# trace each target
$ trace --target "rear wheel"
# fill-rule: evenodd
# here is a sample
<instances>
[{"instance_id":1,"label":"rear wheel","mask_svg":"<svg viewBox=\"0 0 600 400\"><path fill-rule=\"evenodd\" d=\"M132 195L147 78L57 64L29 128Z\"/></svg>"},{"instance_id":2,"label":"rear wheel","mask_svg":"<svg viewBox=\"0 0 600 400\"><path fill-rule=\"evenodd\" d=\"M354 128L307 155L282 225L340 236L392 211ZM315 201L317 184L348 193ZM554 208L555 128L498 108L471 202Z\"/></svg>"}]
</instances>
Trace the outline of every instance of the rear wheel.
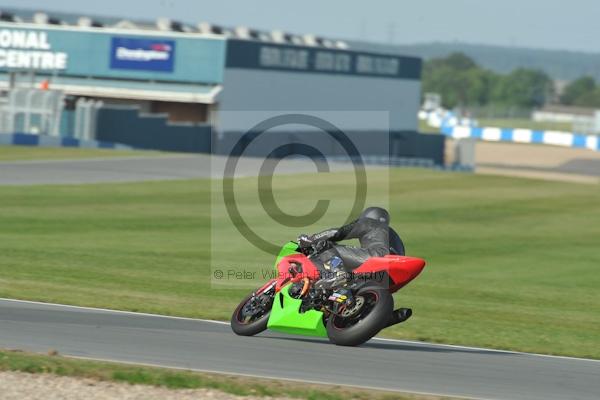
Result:
<instances>
[{"instance_id":1,"label":"rear wheel","mask_svg":"<svg viewBox=\"0 0 600 400\"><path fill-rule=\"evenodd\" d=\"M354 295L355 299L355 305L349 309L345 310L339 315L332 315L327 322L327 333L330 340L337 345L346 346L357 346L369 340L387 325L391 314L393 310L393 299L388 290L380 286L374 284L363 287Z\"/></svg>"},{"instance_id":2,"label":"rear wheel","mask_svg":"<svg viewBox=\"0 0 600 400\"><path fill-rule=\"evenodd\" d=\"M232 329L237 335L246 336L253 336L267 329L267 325L273 301L273 297L267 294L263 294L256 296L252 293L241 301L237 307L231 317L231 325Z\"/></svg>"}]
</instances>

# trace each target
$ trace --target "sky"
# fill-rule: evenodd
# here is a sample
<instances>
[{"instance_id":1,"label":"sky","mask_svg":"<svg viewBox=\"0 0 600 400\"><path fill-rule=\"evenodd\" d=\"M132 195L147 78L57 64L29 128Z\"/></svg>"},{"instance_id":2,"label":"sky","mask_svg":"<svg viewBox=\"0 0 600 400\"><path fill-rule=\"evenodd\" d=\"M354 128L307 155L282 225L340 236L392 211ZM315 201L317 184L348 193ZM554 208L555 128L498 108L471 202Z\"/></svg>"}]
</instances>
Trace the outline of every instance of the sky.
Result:
<instances>
[{"instance_id":1,"label":"sky","mask_svg":"<svg viewBox=\"0 0 600 400\"><path fill-rule=\"evenodd\" d=\"M403 0L303 0L299 1L277 0L106 0L99 1L71 0L2 0L1 6L72 12L92 15L96 14L137 19L153 19L160 16L188 22L204 21L227 26L246 26L268 30L279 29L295 33L312 33L320 36L403 44L419 43L436 41L449 42L462 42L497 45L600 52L600 22L600 0Z\"/></svg>"}]
</instances>

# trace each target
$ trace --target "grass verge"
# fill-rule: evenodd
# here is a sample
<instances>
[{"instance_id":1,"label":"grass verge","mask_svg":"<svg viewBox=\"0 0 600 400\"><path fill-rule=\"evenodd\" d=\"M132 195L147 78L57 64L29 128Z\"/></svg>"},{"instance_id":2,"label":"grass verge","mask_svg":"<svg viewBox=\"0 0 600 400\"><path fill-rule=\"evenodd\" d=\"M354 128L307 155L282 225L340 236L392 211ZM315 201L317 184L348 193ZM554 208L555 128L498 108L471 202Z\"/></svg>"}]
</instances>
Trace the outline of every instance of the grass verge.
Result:
<instances>
[{"instance_id":1,"label":"grass verge","mask_svg":"<svg viewBox=\"0 0 600 400\"><path fill-rule=\"evenodd\" d=\"M82 377L106 381L124 382L130 384L135 384L159 386L171 389L213 389L240 396L284 396L311 400L315 399L334 400L352 399L357 400L390 400L394 399L413 400L428 400L443 399L438 397L393 393L325 385L321 385L253 378L152 367L141 366L68 358L57 355L42 355L17 351L0 350L0 371L16 371L30 373L48 373L61 376Z\"/></svg>"},{"instance_id":2,"label":"grass verge","mask_svg":"<svg viewBox=\"0 0 600 400\"><path fill-rule=\"evenodd\" d=\"M598 239L600 235L600 186L398 168L391 175L391 221L403 237L409 254L425 258L428 264L422 275L396 295L396 305L413 307L414 317L406 323L384 330L381 334L389 337L572 356L600 358L600 285ZM227 249L217 261L223 265L259 258L258 254L241 252L241 243L231 242L226 231L210 232L211 216L224 225L226 215L210 214L210 180L88 185L0 187L0 297L14 298L211 319L228 320L233 309L249 289L220 289L211 284L210 242L227 244ZM283 209L300 211L313 206L315 198L347 198L345 175L319 174L308 177L276 180L275 187L283 193L280 205ZM279 230L278 225L257 210L247 209L253 228ZM240 180L240 201L252 207L256 187L251 180ZM340 224L345 216L334 212L332 218L321 223L320 229ZM387 182L369 188L375 193L388 191ZM282 242L290 239L280 234Z\"/></svg>"},{"instance_id":3,"label":"grass verge","mask_svg":"<svg viewBox=\"0 0 600 400\"><path fill-rule=\"evenodd\" d=\"M572 132L573 130L572 124L559 122L542 122L524 118L493 118L489 119L483 118L478 120L479 126L484 127L494 127L518 129L545 130L550 130Z\"/></svg>"},{"instance_id":4,"label":"grass verge","mask_svg":"<svg viewBox=\"0 0 600 400\"><path fill-rule=\"evenodd\" d=\"M573 131L572 124L568 123L554 122L539 122L524 118L482 118L477 120L480 127L494 127L512 129L550 130L558 131L571 132ZM419 120L419 131L422 133L439 133L441 129L429 126L424 120Z\"/></svg>"},{"instance_id":5,"label":"grass verge","mask_svg":"<svg viewBox=\"0 0 600 400\"><path fill-rule=\"evenodd\" d=\"M62 147L58 148L27 146L0 145L0 162L15 161L42 160L84 159L89 158L124 157L137 157L167 155L172 154L155 151L135 150L125 150L74 148Z\"/></svg>"}]
</instances>

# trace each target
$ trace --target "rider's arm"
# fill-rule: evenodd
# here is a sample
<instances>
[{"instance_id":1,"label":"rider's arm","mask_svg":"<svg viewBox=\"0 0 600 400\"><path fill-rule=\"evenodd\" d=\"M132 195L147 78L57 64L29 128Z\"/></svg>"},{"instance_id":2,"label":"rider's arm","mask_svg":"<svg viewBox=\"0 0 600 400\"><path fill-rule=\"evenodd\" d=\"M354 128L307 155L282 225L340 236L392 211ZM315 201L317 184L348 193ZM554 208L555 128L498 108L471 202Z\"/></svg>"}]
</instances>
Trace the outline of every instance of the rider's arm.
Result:
<instances>
[{"instance_id":1,"label":"rider's arm","mask_svg":"<svg viewBox=\"0 0 600 400\"><path fill-rule=\"evenodd\" d=\"M351 234L358 220L356 220L339 228L332 228L315 234L310 237L314 242L317 242L326 240L336 242L344 240L353 238Z\"/></svg>"}]
</instances>

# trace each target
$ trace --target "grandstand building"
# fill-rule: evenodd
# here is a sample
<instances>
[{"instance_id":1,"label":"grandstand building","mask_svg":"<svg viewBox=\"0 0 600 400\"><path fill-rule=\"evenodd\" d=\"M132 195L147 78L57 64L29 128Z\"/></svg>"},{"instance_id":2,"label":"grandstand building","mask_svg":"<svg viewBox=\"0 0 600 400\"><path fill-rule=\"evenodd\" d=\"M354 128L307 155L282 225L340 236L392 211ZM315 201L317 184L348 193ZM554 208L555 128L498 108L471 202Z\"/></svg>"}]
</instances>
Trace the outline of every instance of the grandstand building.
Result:
<instances>
[{"instance_id":1,"label":"grandstand building","mask_svg":"<svg viewBox=\"0 0 600 400\"><path fill-rule=\"evenodd\" d=\"M231 110L274 110L389 111L389 127L402 131L416 131L420 94L421 60L417 58L364 51L354 51L341 41L327 40L309 35L299 36L276 32L261 32L244 28L229 29L204 23L193 26L160 18L156 23L15 11L0 13L0 90L22 84L46 85L63 91L74 100L80 97L103 100L108 105L136 105L142 112L167 114L169 121L211 125L223 130L236 129L235 122L221 117L220 112ZM357 126L361 121L352 121L350 128L379 128L375 126Z\"/></svg>"}]
</instances>

